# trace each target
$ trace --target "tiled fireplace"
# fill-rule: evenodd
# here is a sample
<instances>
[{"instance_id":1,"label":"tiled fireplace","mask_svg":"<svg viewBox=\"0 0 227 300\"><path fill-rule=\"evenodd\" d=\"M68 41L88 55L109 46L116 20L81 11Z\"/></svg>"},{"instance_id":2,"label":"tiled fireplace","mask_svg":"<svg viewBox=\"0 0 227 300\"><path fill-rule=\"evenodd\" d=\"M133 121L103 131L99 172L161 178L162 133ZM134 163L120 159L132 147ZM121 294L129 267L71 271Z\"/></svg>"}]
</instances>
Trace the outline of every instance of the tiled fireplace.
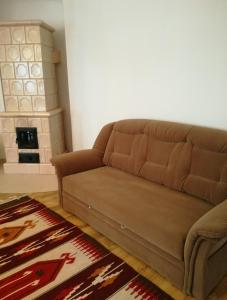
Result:
<instances>
[{"instance_id":1,"label":"tiled fireplace","mask_svg":"<svg viewBox=\"0 0 227 300\"><path fill-rule=\"evenodd\" d=\"M0 113L0 134L2 135L6 156L6 162L3 169L7 173L32 173L51 174L55 172L50 162L50 157L64 152L64 142L62 118L62 110L58 107L56 79L55 74L55 63L59 60L53 47L53 28L46 24L40 21L24 22L8 22L0 23L0 65L2 88L5 107L5 111Z\"/></svg>"}]
</instances>

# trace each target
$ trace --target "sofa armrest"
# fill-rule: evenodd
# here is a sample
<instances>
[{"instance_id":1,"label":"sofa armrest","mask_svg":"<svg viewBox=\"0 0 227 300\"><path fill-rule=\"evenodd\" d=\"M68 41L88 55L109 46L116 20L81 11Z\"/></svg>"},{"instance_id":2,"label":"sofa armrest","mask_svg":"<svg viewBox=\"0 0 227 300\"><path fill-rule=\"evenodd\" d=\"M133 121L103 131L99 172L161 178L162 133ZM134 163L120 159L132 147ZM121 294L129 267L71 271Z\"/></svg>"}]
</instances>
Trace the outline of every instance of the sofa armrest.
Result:
<instances>
[{"instance_id":1,"label":"sofa armrest","mask_svg":"<svg viewBox=\"0 0 227 300\"><path fill-rule=\"evenodd\" d=\"M88 149L90 150L85 150L77 151L59 155L51 159L51 163L55 166L57 173L58 176L62 177L76 173L81 172L103 166L102 157L103 159L103 154L93 149Z\"/></svg>"},{"instance_id":2,"label":"sofa armrest","mask_svg":"<svg viewBox=\"0 0 227 300\"><path fill-rule=\"evenodd\" d=\"M190 254L191 251L196 240L200 237L207 239L218 240L227 237L227 199L215 207L214 207L201 217L191 228L188 234L185 247L185 254Z\"/></svg>"},{"instance_id":3,"label":"sofa armrest","mask_svg":"<svg viewBox=\"0 0 227 300\"><path fill-rule=\"evenodd\" d=\"M215 207L214 207L205 214L198 220L194 224L191 228L187 236L184 249L185 271L184 290L189 294L191 294L193 282L193 274L197 271L195 266L198 265L205 270L205 266L209 257L211 254L214 247L216 252L221 247L217 247L218 245L222 246L224 244L220 241L226 240L227 236L227 199ZM197 261L200 260L200 262Z\"/></svg>"},{"instance_id":4,"label":"sofa armrest","mask_svg":"<svg viewBox=\"0 0 227 300\"><path fill-rule=\"evenodd\" d=\"M90 149L86 150L82 150L59 155L51 159L51 163L55 166L58 179L59 189L60 203L62 199L62 178L66 176L96 168L101 167L104 165L102 160L103 158L103 153L95 149Z\"/></svg>"}]
</instances>

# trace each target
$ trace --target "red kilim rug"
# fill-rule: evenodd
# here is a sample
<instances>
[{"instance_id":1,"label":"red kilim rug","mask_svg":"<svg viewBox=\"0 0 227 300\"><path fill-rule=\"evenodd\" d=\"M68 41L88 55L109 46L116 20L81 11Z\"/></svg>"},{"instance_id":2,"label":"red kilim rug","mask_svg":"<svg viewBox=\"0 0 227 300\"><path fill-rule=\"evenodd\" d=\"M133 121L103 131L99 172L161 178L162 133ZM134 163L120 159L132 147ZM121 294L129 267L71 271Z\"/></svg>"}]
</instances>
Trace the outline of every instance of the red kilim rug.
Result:
<instances>
[{"instance_id":1,"label":"red kilim rug","mask_svg":"<svg viewBox=\"0 0 227 300\"><path fill-rule=\"evenodd\" d=\"M104 299L117 300L147 300L164 299L168 300L173 299L139 274L122 260L113 254L78 228L39 202L26 196L0 205L0 300L39 299L48 300L52 299L79 300L100 300Z\"/></svg>"}]
</instances>

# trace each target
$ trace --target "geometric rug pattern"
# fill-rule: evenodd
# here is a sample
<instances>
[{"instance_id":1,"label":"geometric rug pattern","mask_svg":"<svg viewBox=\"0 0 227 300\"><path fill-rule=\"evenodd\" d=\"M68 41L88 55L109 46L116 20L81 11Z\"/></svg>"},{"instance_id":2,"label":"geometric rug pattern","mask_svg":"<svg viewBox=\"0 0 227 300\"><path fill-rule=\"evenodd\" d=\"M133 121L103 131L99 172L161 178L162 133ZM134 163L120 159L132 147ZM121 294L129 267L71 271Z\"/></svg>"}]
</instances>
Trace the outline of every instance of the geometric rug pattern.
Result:
<instances>
[{"instance_id":1,"label":"geometric rug pattern","mask_svg":"<svg viewBox=\"0 0 227 300\"><path fill-rule=\"evenodd\" d=\"M77 227L39 202L26 196L10 201L0 205L0 300L39 299L48 300L53 299L58 300L62 299L69 300L100 300L104 299L115 300L171 300L172 298L159 288L139 274L131 267Z\"/></svg>"}]
</instances>

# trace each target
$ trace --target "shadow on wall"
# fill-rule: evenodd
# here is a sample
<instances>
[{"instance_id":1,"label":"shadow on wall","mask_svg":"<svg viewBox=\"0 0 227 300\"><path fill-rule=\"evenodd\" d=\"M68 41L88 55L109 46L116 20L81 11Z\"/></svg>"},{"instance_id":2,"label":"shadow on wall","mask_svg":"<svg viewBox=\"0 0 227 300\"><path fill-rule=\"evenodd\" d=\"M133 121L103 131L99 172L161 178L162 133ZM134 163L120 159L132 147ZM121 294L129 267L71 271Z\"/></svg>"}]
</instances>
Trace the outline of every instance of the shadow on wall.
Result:
<instances>
[{"instance_id":1,"label":"shadow on wall","mask_svg":"<svg viewBox=\"0 0 227 300\"><path fill-rule=\"evenodd\" d=\"M58 88L59 105L62 107L64 111L63 113L64 127L66 146L67 150L70 151L72 150L72 130L71 125L70 104L69 97L68 82L67 61L66 53L65 40L65 32L64 28L61 28L54 33L55 46L56 48L57 49L61 51L61 63L56 65L57 82Z\"/></svg>"}]
</instances>

